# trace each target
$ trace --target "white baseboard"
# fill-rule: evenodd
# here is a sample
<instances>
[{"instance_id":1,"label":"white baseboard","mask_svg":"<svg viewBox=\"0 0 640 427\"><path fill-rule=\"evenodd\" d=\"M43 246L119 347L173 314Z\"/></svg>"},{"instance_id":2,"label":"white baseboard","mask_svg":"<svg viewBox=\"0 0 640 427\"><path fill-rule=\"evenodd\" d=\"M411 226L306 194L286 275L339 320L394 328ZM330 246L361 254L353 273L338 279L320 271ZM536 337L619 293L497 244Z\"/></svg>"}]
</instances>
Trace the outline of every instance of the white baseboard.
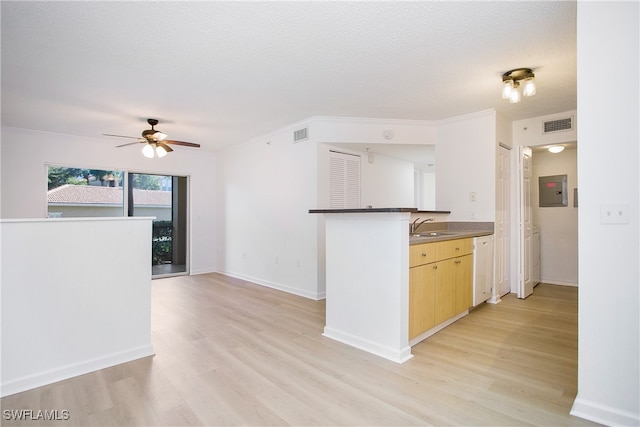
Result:
<instances>
[{"instance_id":1,"label":"white baseboard","mask_svg":"<svg viewBox=\"0 0 640 427\"><path fill-rule=\"evenodd\" d=\"M190 270L189 275L199 275L213 273L219 272L215 269L199 269L195 270Z\"/></svg>"},{"instance_id":2,"label":"white baseboard","mask_svg":"<svg viewBox=\"0 0 640 427\"><path fill-rule=\"evenodd\" d=\"M570 412L571 415L578 417L601 424L611 426L636 426L640 425L640 414L626 411L582 399L577 397Z\"/></svg>"},{"instance_id":3,"label":"white baseboard","mask_svg":"<svg viewBox=\"0 0 640 427\"><path fill-rule=\"evenodd\" d=\"M265 280L240 273L236 273L224 270L220 270L219 273L235 278L248 281L259 285L282 291L315 300L320 300L325 298L325 292L319 293L315 293L297 288L295 288L282 284Z\"/></svg>"},{"instance_id":4,"label":"white baseboard","mask_svg":"<svg viewBox=\"0 0 640 427\"><path fill-rule=\"evenodd\" d=\"M441 323L421 334L415 337L409 341L409 345L412 347L443 329L460 319L468 315L470 310L465 310L465 311Z\"/></svg>"},{"instance_id":5,"label":"white baseboard","mask_svg":"<svg viewBox=\"0 0 640 427\"><path fill-rule=\"evenodd\" d=\"M559 280L552 279L548 279L544 278L546 279L541 279L539 283L549 284L563 286L578 287L578 283L576 282L571 282Z\"/></svg>"},{"instance_id":6,"label":"white baseboard","mask_svg":"<svg viewBox=\"0 0 640 427\"><path fill-rule=\"evenodd\" d=\"M377 343L357 337L347 333L325 326L323 336L359 349L400 364L405 362L413 357L411 353L411 347L407 345L407 346L401 349L397 349L381 345Z\"/></svg>"},{"instance_id":7,"label":"white baseboard","mask_svg":"<svg viewBox=\"0 0 640 427\"><path fill-rule=\"evenodd\" d=\"M24 377L1 383L0 398L21 392L92 372L145 357L154 355L153 346L149 344L118 353L114 353L98 358L82 361L68 365L55 368L47 371L35 373Z\"/></svg>"}]
</instances>

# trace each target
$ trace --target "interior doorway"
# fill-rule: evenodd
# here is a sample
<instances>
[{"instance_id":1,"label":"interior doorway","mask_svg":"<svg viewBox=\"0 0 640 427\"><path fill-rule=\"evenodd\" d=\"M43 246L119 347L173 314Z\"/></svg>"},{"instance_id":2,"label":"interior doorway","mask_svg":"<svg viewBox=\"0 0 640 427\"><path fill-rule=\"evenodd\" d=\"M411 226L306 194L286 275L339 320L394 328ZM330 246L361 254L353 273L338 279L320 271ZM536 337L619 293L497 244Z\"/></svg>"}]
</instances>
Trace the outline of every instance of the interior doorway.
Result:
<instances>
[{"instance_id":1,"label":"interior doorway","mask_svg":"<svg viewBox=\"0 0 640 427\"><path fill-rule=\"evenodd\" d=\"M128 190L127 216L154 216L152 238L152 278L156 278L188 274L187 249L187 177L136 173L128 172Z\"/></svg>"},{"instance_id":2,"label":"interior doorway","mask_svg":"<svg viewBox=\"0 0 640 427\"><path fill-rule=\"evenodd\" d=\"M563 151L553 153L548 150L549 144L533 146L529 147L532 154L530 177L530 186L528 190L522 185L518 185L518 201L517 206L520 232L516 234L518 253L518 276L516 280L517 285L515 290L520 298L524 298L534 291L534 286L538 283L578 287L578 192L577 159L577 143L573 141L551 144L555 146L563 146ZM540 205L540 186L550 187L545 179L564 175L567 179L566 188L561 188L562 192L566 192L566 201L556 206ZM527 202L531 211L530 221L526 221ZM523 174L519 171L519 180L524 184Z\"/></svg>"}]
</instances>

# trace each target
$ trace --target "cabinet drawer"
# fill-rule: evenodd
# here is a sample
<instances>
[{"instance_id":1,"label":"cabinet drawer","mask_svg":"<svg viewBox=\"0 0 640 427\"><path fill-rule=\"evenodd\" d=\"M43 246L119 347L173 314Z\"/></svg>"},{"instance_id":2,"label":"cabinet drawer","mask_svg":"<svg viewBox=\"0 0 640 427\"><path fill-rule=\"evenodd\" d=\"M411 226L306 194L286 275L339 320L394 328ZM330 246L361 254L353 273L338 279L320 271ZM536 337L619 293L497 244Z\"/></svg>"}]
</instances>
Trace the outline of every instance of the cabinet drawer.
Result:
<instances>
[{"instance_id":1,"label":"cabinet drawer","mask_svg":"<svg viewBox=\"0 0 640 427\"><path fill-rule=\"evenodd\" d=\"M435 243L425 243L421 244L410 245L410 267L421 265L434 262L436 258Z\"/></svg>"},{"instance_id":2,"label":"cabinet drawer","mask_svg":"<svg viewBox=\"0 0 640 427\"><path fill-rule=\"evenodd\" d=\"M467 238L465 239L458 239L445 241L435 242L435 252L437 260L441 260L473 253L473 238Z\"/></svg>"}]
</instances>

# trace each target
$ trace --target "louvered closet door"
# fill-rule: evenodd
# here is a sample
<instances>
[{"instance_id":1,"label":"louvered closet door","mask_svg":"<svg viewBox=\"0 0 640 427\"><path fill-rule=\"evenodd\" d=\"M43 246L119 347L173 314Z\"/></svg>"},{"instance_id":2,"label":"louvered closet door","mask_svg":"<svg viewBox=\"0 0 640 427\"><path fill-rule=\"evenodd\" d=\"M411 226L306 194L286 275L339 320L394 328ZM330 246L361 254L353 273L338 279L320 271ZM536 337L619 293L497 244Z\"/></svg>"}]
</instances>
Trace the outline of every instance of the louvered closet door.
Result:
<instances>
[{"instance_id":1,"label":"louvered closet door","mask_svg":"<svg viewBox=\"0 0 640 427\"><path fill-rule=\"evenodd\" d=\"M347 208L360 208L360 156L331 151L330 154L330 208L342 209Z\"/></svg>"}]
</instances>

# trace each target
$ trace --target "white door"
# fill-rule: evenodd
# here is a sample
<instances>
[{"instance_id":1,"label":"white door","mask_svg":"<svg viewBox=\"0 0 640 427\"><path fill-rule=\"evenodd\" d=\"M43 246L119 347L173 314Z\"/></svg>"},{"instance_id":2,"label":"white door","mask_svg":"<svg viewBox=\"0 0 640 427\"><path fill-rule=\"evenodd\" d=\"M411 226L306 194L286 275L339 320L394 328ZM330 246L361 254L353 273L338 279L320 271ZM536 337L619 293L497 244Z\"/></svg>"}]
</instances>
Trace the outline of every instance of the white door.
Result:
<instances>
[{"instance_id":1,"label":"white door","mask_svg":"<svg viewBox=\"0 0 640 427\"><path fill-rule=\"evenodd\" d=\"M342 153L331 150L329 155L330 167L329 175L330 181L330 197L329 204L330 208L337 208L341 209L352 208L360 208L360 186L361 182L360 171L360 156Z\"/></svg>"},{"instance_id":2,"label":"white door","mask_svg":"<svg viewBox=\"0 0 640 427\"><path fill-rule=\"evenodd\" d=\"M495 251L495 291L490 302L499 302L501 296L511 292L510 269L510 261L511 199L510 195L511 177L511 152L509 148L500 145L498 149L497 160L496 208Z\"/></svg>"},{"instance_id":3,"label":"white door","mask_svg":"<svg viewBox=\"0 0 640 427\"><path fill-rule=\"evenodd\" d=\"M518 163L519 169L519 191L520 195L519 206L519 230L520 232L519 269L518 298L525 298L533 293L532 265L531 261L532 247L532 220L531 197L532 157L532 151L530 147L520 146Z\"/></svg>"}]
</instances>

